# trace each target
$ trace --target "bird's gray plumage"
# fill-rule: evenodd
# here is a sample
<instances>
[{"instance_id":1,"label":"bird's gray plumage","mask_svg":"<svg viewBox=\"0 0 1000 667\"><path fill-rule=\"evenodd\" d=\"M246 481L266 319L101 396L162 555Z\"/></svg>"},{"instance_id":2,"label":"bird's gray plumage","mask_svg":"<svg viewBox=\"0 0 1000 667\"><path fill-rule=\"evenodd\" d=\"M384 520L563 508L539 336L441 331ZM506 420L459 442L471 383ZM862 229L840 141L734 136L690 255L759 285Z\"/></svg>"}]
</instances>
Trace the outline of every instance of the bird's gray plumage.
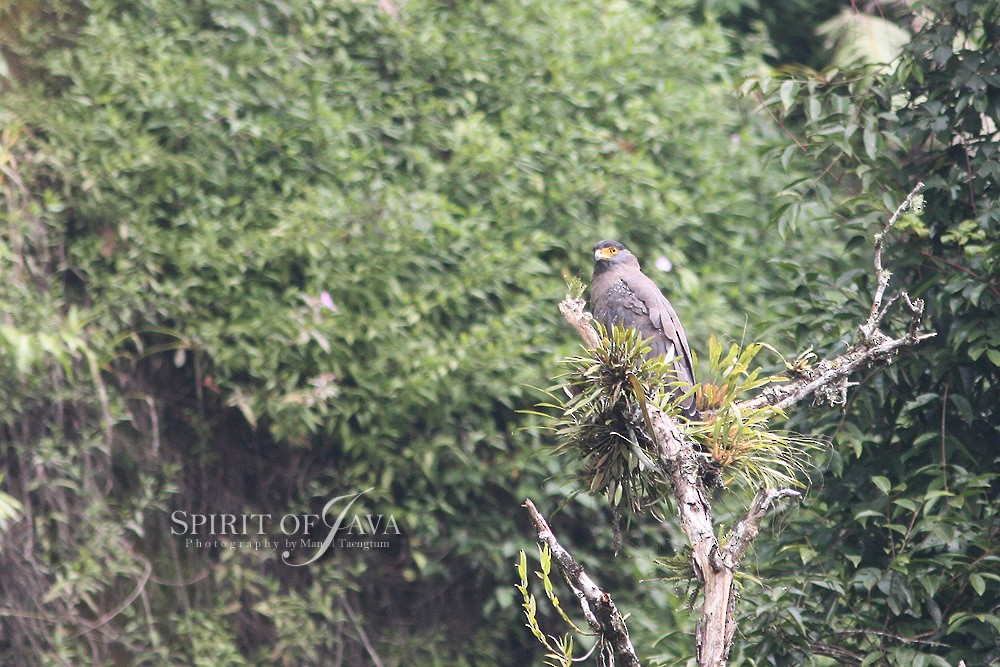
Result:
<instances>
[{"instance_id":1,"label":"bird's gray plumage","mask_svg":"<svg viewBox=\"0 0 1000 667\"><path fill-rule=\"evenodd\" d=\"M610 331L614 325L635 329L643 339L648 339L651 347L648 358L663 356L673 359L673 367L678 380L688 385L694 383L693 364L690 350L684 330L672 306L654 282L641 271L638 261L623 245L614 241L600 241L594 247L595 267L591 284L590 307L594 318ZM689 418L695 414L693 397L688 397L682 407ZM683 385L678 391L687 391Z\"/></svg>"}]
</instances>

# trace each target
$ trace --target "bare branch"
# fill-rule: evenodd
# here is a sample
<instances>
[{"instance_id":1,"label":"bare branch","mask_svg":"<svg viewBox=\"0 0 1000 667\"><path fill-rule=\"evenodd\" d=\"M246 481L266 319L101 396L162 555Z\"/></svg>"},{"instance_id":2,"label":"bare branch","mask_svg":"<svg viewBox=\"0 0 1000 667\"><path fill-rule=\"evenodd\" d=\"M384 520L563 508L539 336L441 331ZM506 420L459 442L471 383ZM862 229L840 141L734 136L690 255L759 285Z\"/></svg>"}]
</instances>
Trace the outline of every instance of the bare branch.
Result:
<instances>
[{"instance_id":1,"label":"bare branch","mask_svg":"<svg viewBox=\"0 0 1000 667\"><path fill-rule=\"evenodd\" d=\"M838 661L838 664L848 667L853 667L860 664L865 656L841 647L819 642L810 642L809 646L812 653L833 658Z\"/></svg>"},{"instance_id":2,"label":"bare branch","mask_svg":"<svg viewBox=\"0 0 1000 667\"><path fill-rule=\"evenodd\" d=\"M869 315L866 321L859 326L860 340L845 353L831 360L824 361L801 373L799 377L791 382L767 388L756 397L738 404L741 409L750 410L769 405L784 409L825 388L834 390L828 391L828 395L835 395L837 391L842 391L847 377L857 369L889 358L898 348L914 345L936 335L932 332L920 334L919 330L924 310L924 302L920 299L911 299L904 290L885 299L885 292L892 274L883 267L882 256L886 235L904 212L912 207L914 199L924 187L924 183L918 183L883 226L881 231L875 236L873 261L876 280L876 286ZM911 316L905 334L895 339L881 332L880 326L890 307L901 296Z\"/></svg>"},{"instance_id":3,"label":"bare branch","mask_svg":"<svg viewBox=\"0 0 1000 667\"><path fill-rule=\"evenodd\" d=\"M600 343L600 338L596 330L590 325L594 317L585 310L587 304L583 299L567 296L559 305L560 311L566 320L579 334L587 347L592 348L597 347Z\"/></svg>"},{"instance_id":4,"label":"bare branch","mask_svg":"<svg viewBox=\"0 0 1000 667\"><path fill-rule=\"evenodd\" d=\"M739 403L740 410L751 410L770 405L783 409L799 402L824 386L830 385L849 376L857 369L888 357L896 350L902 347L912 345L935 336L933 332L918 334L913 332L897 339L887 339L871 348L860 344L853 347L846 353L830 361L825 361L804 372L802 377L786 384L770 387L761 392L760 396Z\"/></svg>"},{"instance_id":5,"label":"bare branch","mask_svg":"<svg viewBox=\"0 0 1000 667\"><path fill-rule=\"evenodd\" d=\"M141 562L143 566L143 571L138 580L134 589L117 608L104 614L94 622L85 620L81 623L87 627L72 634L71 639L87 634L102 627L125 610L143 591L152 573L152 566L151 562L133 551L124 539L118 541L127 553Z\"/></svg>"},{"instance_id":6,"label":"bare branch","mask_svg":"<svg viewBox=\"0 0 1000 667\"><path fill-rule=\"evenodd\" d=\"M584 569L557 540L547 522L529 498L524 504L528 511L537 532L538 541L547 545L564 579L577 597L589 624L613 652L615 665L623 665L627 667L639 667L640 663L631 642L623 617L614 604L609 594L604 591L585 573Z\"/></svg>"},{"instance_id":7,"label":"bare branch","mask_svg":"<svg viewBox=\"0 0 1000 667\"><path fill-rule=\"evenodd\" d=\"M921 254L925 257L935 262L942 264L967 275L980 282L984 283L996 299L1000 301L1000 288L986 277L975 272L966 267L943 258L934 255L928 251L924 250Z\"/></svg>"},{"instance_id":8,"label":"bare branch","mask_svg":"<svg viewBox=\"0 0 1000 667\"><path fill-rule=\"evenodd\" d=\"M344 609L358 634L366 651L371 659L374 667L383 667L383 664L364 630L361 622L349 603L345 595L341 595L340 600L342 608Z\"/></svg>"},{"instance_id":9,"label":"bare branch","mask_svg":"<svg viewBox=\"0 0 1000 667\"><path fill-rule=\"evenodd\" d=\"M923 339L917 333L924 311L924 301L920 299L911 300L907 292L903 291L901 295L905 303L911 314L911 320L908 327L908 335L916 338L918 342ZM925 337L933 337L933 334L924 336Z\"/></svg>"},{"instance_id":10,"label":"bare branch","mask_svg":"<svg viewBox=\"0 0 1000 667\"><path fill-rule=\"evenodd\" d=\"M892 274L882 266L882 253L886 236L901 214L911 207L914 199L925 186L921 181L917 184L884 225L881 232L875 236L874 249L874 263L876 282L876 288L869 318L860 328L864 341L871 341L878 329L880 323L885 314L885 309L882 308L882 299Z\"/></svg>"},{"instance_id":11,"label":"bare branch","mask_svg":"<svg viewBox=\"0 0 1000 667\"><path fill-rule=\"evenodd\" d=\"M796 490L788 489L777 489L761 488L757 492L744 517L737 524L730 538L722 551L723 557L727 566L733 568L738 566L751 542L758 535L760 524L768 509L774 502L786 498L801 498L802 494Z\"/></svg>"}]
</instances>

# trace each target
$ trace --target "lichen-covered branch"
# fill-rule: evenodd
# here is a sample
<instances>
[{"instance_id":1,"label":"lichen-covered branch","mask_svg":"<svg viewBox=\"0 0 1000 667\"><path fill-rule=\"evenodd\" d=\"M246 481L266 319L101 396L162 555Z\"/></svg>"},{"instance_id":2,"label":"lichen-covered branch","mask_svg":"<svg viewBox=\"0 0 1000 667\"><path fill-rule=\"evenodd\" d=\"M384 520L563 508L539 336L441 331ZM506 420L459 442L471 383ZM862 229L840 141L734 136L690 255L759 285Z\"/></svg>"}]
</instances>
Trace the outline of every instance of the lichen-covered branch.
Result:
<instances>
[{"instance_id":1,"label":"lichen-covered branch","mask_svg":"<svg viewBox=\"0 0 1000 667\"><path fill-rule=\"evenodd\" d=\"M591 324L593 317L586 309L586 301L581 298L575 298L568 296L559 304L560 311L566 320L579 334L588 348L597 347L600 343L600 338L597 332Z\"/></svg>"},{"instance_id":2,"label":"lichen-covered branch","mask_svg":"<svg viewBox=\"0 0 1000 667\"><path fill-rule=\"evenodd\" d=\"M606 649L611 651L610 660L605 659L602 664L619 665L626 667L639 667L640 663L630 640L628 630L623 618L608 593L602 590L586 573L583 567L558 541L545 519L530 500L526 500L524 504L536 529L538 541L547 545L564 579L571 588L579 601L585 617L593 630L599 635L604 647L598 647L601 656Z\"/></svg>"},{"instance_id":3,"label":"lichen-covered branch","mask_svg":"<svg viewBox=\"0 0 1000 667\"><path fill-rule=\"evenodd\" d=\"M845 379L855 371L883 359L887 358L899 348L912 345L937 335L932 332L920 334L913 330L900 337L893 339L887 337L876 345L857 344L845 353L832 360L821 362L801 373L801 377L785 384L773 386L763 390L759 396L739 403L740 409L751 410L770 405L783 409L801 401L825 387L830 387L838 391ZM923 306L921 300L917 301L921 314ZM831 402L839 402L832 398ZM919 316L916 320L919 324Z\"/></svg>"}]
</instances>

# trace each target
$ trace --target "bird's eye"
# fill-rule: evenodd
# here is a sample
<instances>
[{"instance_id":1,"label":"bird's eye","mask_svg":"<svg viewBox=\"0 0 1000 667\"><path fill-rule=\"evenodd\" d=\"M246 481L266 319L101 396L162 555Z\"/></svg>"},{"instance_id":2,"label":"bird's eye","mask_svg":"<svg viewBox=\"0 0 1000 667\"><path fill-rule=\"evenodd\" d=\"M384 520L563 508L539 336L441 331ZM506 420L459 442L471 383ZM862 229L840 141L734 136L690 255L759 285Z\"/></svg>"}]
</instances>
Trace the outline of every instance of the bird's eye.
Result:
<instances>
[{"instance_id":1,"label":"bird's eye","mask_svg":"<svg viewBox=\"0 0 1000 667\"><path fill-rule=\"evenodd\" d=\"M606 251L609 255L615 255L618 253L618 249L615 247L608 247Z\"/></svg>"}]
</instances>

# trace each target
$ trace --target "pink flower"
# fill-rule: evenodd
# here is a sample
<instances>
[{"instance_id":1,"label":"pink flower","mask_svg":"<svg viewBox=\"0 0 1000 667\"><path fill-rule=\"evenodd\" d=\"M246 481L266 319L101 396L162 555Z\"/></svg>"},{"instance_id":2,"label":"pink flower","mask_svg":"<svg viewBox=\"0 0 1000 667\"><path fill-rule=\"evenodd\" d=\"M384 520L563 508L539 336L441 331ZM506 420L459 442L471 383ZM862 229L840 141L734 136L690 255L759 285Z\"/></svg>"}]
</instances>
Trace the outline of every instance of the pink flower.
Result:
<instances>
[{"instance_id":1,"label":"pink flower","mask_svg":"<svg viewBox=\"0 0 1000 667\"><path fill-rule=\"evenodd\" d=\"M672 267L672 262L668 258L664 256L659 256L655 261L655 266L658 270L662 271L667 272L671 271Z\"/></svg>"},{"instance_id":2,"label":"pink flower","mask_svg":"<svg viewBox=\"0 0 1000 667\"><path fill-rule=\"evenodd\" d=\"M331 296L328 291L323 291L319 298L319 303L321 307L326 308L334 312L339 312L339 309L333 301Z\"/></svg>"}]
</instances>

